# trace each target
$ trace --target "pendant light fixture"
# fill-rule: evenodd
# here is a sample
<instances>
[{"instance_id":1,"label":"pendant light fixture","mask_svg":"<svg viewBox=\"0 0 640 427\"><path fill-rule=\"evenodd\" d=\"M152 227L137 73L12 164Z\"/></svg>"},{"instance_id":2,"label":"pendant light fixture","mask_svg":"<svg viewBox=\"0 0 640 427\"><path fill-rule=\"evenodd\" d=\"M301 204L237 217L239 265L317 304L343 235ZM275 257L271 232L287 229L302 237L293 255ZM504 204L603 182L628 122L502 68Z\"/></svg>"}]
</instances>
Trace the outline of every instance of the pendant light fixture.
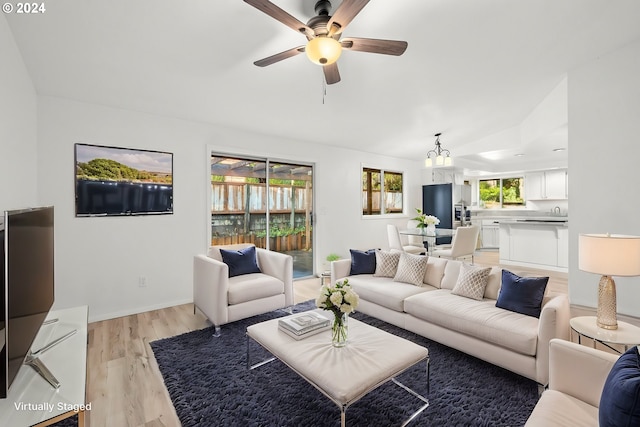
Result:
<instances>
[{"instance_id":1,"label":"pendant light fixture","mask_svg":"<svg viewBox=\"0 0 640 427\"><path fill-rule=\"evenodd\" d=\"M441 133L435 134L436 139L435 143L435 147L427 153L427 157L425 160L425 167L434 167L433 161L435 160L435 166L452 166L452 159L450 155L450 151L442 148L439 138Z\"/></svg>"}]
</instances>

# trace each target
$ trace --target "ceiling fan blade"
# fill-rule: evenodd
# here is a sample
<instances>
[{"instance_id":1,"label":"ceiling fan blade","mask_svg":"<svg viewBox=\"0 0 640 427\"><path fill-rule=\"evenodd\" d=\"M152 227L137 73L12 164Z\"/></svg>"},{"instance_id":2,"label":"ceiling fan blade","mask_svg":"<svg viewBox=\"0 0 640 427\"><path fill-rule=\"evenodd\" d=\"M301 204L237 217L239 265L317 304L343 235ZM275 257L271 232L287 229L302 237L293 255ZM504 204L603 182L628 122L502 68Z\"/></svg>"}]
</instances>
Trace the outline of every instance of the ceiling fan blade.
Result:
<instances>
[{"instance_id":1,"label":"ceiling fan blade","mask_svg":"<svg viewBox=\"0 0 640 427\"><path fill-rule=\"evenodd\" d=\"M386 40L379 39L357 38L351 37L343 39L340 41L343 48L351 50L365 52L399 56L403 54L407 48L408 44L406 41Z\"/></svg>"},{"instance_id":2,"label":"ceiling fan blade","mask_svg":"<svg viewBox=\"0 0 640 427\"><path fill-rule=\"evenodd\" d=\"M344 0L336 10L329 21L327 25L329 32L328 36L331 37L336 34L340 34L353 19L367 4L370 0Z\"/></svg>"},{"instance_id":3,"label":"ceiling fan blade","mask_svg":"<svg viewBox=\"0 0 640 427\"><path fill-rule=\"evenodd\" d=\"M341 80L340 75L338 69L337 63L333 63L328 65L323 66L323 70L325 77L326 83L329 85L337 83Z\"/></svg>"},{"instance_id":4,"label":"ceiling fan blade","mask_svg":"<svg viewBox=\"0 0 640 427\"><path fill-rule=\"evenodd\" d=\"M244 0L245 2L284 24L298 32L312 38L316 36L313 30L305 24L268 0Z\"/></svg>"},{"instance_id":5,"label":"ceiling fan blade","mask_svg":"<svg viewBox=\"0 0 640 427\"><path fill-rule=\"evenodd\" d=\"M254 62L254 65L261 67L264 67L280 61L289 58L305 51L305 45L287 50Z\"/></svg>"}]
</instances>

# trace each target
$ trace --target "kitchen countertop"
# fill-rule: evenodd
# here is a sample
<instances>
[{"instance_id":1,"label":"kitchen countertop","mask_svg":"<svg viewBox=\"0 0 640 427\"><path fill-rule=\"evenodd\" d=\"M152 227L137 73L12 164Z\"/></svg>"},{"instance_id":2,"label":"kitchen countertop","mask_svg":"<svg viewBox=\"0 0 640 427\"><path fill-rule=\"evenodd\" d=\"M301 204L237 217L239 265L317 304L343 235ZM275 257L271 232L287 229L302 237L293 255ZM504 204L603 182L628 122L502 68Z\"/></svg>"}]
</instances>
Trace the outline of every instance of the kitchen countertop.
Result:
<instances>
[{"instance_id":1,"label":"kitchen countertop","mask_svg":"<svg viewBox=\"0 0 640 427\"><path fill-rule=\"evenodd\" d=\"M531 224L554 225L568 224L569 218L566 216L493 216L484 215L480 216L472 216L470 220L472 223L485 220L508 224Z\"/></svg>"}]
</instances>

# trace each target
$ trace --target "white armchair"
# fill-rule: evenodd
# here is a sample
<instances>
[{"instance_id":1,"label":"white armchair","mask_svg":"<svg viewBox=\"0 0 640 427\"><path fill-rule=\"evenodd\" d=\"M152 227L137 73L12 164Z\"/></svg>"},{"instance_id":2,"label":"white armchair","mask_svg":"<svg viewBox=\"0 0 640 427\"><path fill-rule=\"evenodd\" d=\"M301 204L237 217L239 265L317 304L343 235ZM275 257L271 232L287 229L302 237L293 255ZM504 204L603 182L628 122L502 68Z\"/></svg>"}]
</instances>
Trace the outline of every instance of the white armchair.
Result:
<instances>
[{"instance_id":1,"label":"white armchair","mask_svg":"<svg viewBox=\"0 0 640 427\"><path fill-rule=\"evenodd\" d=\"M215 336L220 336L220 326L231 322L278 309L292 306L294 301L293 284L293 258L288 255L259 248L256 248L257 263L262 273L246 274L229 278L229 268L222 260L220 249L235 250L240 250L253 245L249 244L238 244L223 246L211 246L206 256L201 254L194 257L193 285L194 289L194 312L197 307L213 324L215 328Z\"/></svg>"},{"instance_id":2,"label":"white armchair","mask_svg":"<svg viewBox=\"0 0 640 427\"><path fill-rule=\"evenodd\" d=\"M526 427L573 426L579 427L591 426L598 427L598 410L600 399L606 379L618 356L571 342L553 338L550 342L549 363L549 388L543 392L541 397L525 425Z\"/></svg>"}]
</instances>

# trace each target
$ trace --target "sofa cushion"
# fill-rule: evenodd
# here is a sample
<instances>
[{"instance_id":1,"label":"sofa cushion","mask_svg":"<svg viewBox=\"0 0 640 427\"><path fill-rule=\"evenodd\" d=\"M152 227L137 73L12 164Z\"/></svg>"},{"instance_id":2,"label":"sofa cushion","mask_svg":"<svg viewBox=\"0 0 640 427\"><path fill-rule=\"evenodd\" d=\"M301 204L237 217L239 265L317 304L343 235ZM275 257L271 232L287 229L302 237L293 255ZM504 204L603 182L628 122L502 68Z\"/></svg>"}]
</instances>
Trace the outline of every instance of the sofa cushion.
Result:
<instances>
[{"instance_id":1,"label":"sofa cushion","mask_svg":"<svg viewBox=\"0 0 640 427\"><path fill-rule=\"evenodd\" d=\"M454 288L460 274L462 263L461 261L451 260L447 260L445 267L444 274L441 283L441 288L446 289L452 290Z\"/></svg>"},{"instance_id":2,"label":"sofa cushion","mask_svg":"<svg viewBox=\"0 0 640 427\"><path fill-rule=\"evenodd\" d=\"M396 272L400 257L401 251L389 251L375 250L376 262L376 269L374 275L376 277L387 277L391 278L395 277Z\"/></svg>"},{"instance_id":3,"label":"sofa cushion","mask_svg":"<svg viewBox=\"0 0 640 427\"><path fill-rule=\"evenodd\" d=\"M396 274L393 280L397 282L402 282L412 284L418 286L422 285L423 283L427 267L428 258L424 256L420 255L411 254L405 252L401 253Z\"/></svg>"},{"instance_id":4,"label":"sofa cushion","mask_svg":"<svg viewBox=\"0 0 640 427\"><path fill-rule=\"evenodd\" d=\"M441 288L441 282L444 276L445 272L445 268L447 265L447 260L443 258L432 257L428 257L427 262L427 267L424 278L424 282L425 284L433 286L437 288Z\"/></svg>"},{"instance_id":5,"label":"sofa cushion","mask_svg":"<svg viewBox=\"0 0 640 427\"><path fill-rule=\"evenodd\" d=\"M519 313L539 318L541 310L541 306L547 284L550 277L521 277L507 270L502 270L502 286L495 306Z\"/></svg>"},{"instance_id":6,"label":"sofa cushion","mask_svg":"<svg viewBox=\"0 0 640 427\"><path fill-rule=\"evenodd\" d=\"M350 249L351 259L351 264L350 275L367 274L371 274L375 273L376 266L376 262L375 249L371 249L366 251L362 251L353 249Z\"/></svg>"},{"instance_id":7,"label":"sofa cushion","mask_svg":"<svg viewBox=\"0 0 640 427\"><path fill-rule=\"evenodd\" d=\"M445 289L440 289L406 298L404 305L404 310L413 316L434 324L504 347L523 354L534 356L537 348L538 330L539 319L495 307L495 300L486 299L480 301L455 295Z\"/></svg>"},{"instance_id":8,"label":"sofa cushion","mask_svg":"<svg viewBox=\"0 0 640 427\"><path fill-rule=\"evenodd\" d=\"M488 278L491 268L479 268L465 263L462 265L458 279L451 293L457 295L478 300L483 300L485 289L488 282Z\"/></svg>"},{"instance_id":9,"label":"sofa cushion","mask_svg":"<svg viewBox=\"0 0 640 427\"><path fill-rule=\"evenodd\" d=\"M599 421L601 427L626 426L640 426L640 357L637 346L634 346L621 355L612 368L605 382L599 406Z\"/></svg>"},{"instance_id":10,"label":"sofa cushion","mask_svg":"<svg viewBox=\"0 0 640 427\"><path fill-rule=\"evenodd\" d=\"M598 408L590 405L569 395L556 390L548 389L542 394L533 411L527 421L524 427L547 427L551 426L574 427L598 426Z\"/></svg>"},{"instance_id":11,"label":"sofa cushion","mask_svg":"<svg viewBox=\"0 0 640 427\"><path fill-rule=\"evenodd\" d=\"M357 276L349 277L349 282L354 290L359 296L361 301L363 300L400 312L404 311L404 300L410 296L436 289L429 286L418 287L414 285L400 282L393 282L390 278L377 277L370 275L359 275Z\"/></svg>"},{"instance_id":12,"label":"sofa cushion","mask_svg":"<svg viewBox=\"0 0 640 427\"><path fill-rule=\"evenodd\" d=\"M229 278L228 301L229 305L233 305L262 298L283 294L284 292L284 283L280 280L274 277L261 273L253 273Z\"/></svg>"},{"instance_id":13,"label":"sofa cushion","mask_svg":"<svg viewBox=\"0 0 640 427\"><path fill-rule=\"evenodd\" d=\"M229 278L237 276L254 273L260 273L261 271L257 265L256 252L255 246L250 246L246 248L238 250L232 250L220 249L220 252L223 262L228 265Z\"/></svg>"},{"instance_id":14,"label":"sofa cushion","mask_svg":"<svg viewBox=\"0 0 640 427\"><path fill-rule=\"evenodd\" d=\"M484 297L495 300L498 298L499 292L501 287L502 269L499 267L492 267L491 271L488 276L487 285L485 289Z\"/></svg>"}]
</instances>

